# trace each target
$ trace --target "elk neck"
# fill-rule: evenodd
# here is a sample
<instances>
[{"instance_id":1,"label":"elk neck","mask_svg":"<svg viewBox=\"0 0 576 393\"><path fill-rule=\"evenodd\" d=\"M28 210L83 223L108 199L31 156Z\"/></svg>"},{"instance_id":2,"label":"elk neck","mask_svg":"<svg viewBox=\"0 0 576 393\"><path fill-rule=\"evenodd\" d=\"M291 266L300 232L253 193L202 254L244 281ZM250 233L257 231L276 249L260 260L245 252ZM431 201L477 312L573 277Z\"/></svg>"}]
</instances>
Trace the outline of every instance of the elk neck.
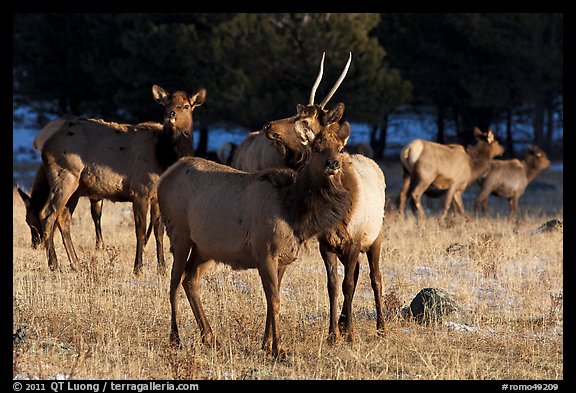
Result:
<instances>
[{"instance_id":1,"label":"elk neck","mask_svg":"<svg viewBox=\"0 0 576 393\"><path fill-rule=\"evenodd\" d=\"M156 146L156 158L162 170L165 170L180 158L193 155L194 151L193 146L193 138L192 127L188 130L180 130L168 124L165 124L160 134L159 134Z\"/></svg>"},{"instance_id":2,"label":"elk neck","mask_svg":"<svg viewBox=\"0 0 576 393\"><path fill-rule=\"evenodd\" d=\"M341 171L330 178L314 176L307 166L298 174L287 198L289 212L291 212L296 236L302 241L326 232L331 231L338 226L347 225L350 220L355 199L357 198L358 188L356 180L353 175L350 161L347 157L343 162Z\"/></svg>"}]
</instances>

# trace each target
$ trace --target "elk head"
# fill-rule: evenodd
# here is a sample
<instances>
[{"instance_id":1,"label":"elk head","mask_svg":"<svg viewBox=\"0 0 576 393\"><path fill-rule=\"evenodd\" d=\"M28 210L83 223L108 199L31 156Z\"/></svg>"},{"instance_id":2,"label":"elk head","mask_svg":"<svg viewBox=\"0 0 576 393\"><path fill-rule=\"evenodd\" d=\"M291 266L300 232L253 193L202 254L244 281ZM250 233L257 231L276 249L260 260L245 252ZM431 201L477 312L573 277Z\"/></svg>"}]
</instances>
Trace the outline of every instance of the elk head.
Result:
<instances>
[{"instance_id":1,"label":"elk head","mask_svg":"<svg viewBox=\"0 0 576 393\"><path fill-rule=\"evenodd\" d=\"M163 124L164 128L175 132L179 132L189 136L192 134L192 113L195 108L203 104L206 98L206 91L203 87L190 97L187 92L177 91L171 94L158 85L154 85L152 90L154 99L159 103L164 106L165 110Z\"/></svg>"},{"instance_id":2,"label":"elk head","mask_svg":"<svg viewBox=\"0 0 576 393\"><path fill-rule=\"evenodd\" d=\"M491 129L486 132L482 132L477 126L474 130L474 136L477 142L474 146L468 146L466 150L472 157L479 156L486 157L490 160L497 156L501 156L504 152L504 148L496 139Z\"/></svg>"},{"instance_id":3,"label":"elk head","mask_svg":"<svg viewBox=\"0 0 576 393\"><path fill-rule=\"evenodd\" d=\"M339 178L342 172L343 164L343 158L344 148L350 135L350 124L346 122L340 125L336 123L326 126L324 125L312 143L312 154L308 165L311 171L316 174L316 178L324 178L331 182L335 178Z\"/></svg>"},{"instance_id":4,"label":"elk head","mask_svg":"<svg viewBox=\"0 0 576 393\"><path fill-rule=\"evenodd\" d=\"M322 126L327 126L340 121L344 111L344 103L337 103L334 108L330 110L323 109L334 94L342 82L345 77L351 62L351 52L348 61L342 73L328 94L320 104L314 104L315 94L321 80L323 73L324 53L322 57L319 73L312 89L308 105L297 104L297 114L291 117L266 123L263 128L265 135L277 145L281 145L289 151L297 151L310 144L319 132Z\"/></svg>"},{"instance_id":5,"label":"elk head","mask_svg":"<svg viewBox=\"0 0 576 393\"><path fill-rule=\"evenodd\" d=\"M532 167L538 170L542 170L550 168L551 162L547 156L545 152L537 146L529 146L526 155L526 162Z\"/></svg>"},{"instance_id":6,"label":"elk head","mask_svg":"<svg viewBox=\"0 0 576 393\"><path fill-rule=\"evenodd\" d=\"M31 232L31 240L33 248L36 248L41 244L43 232L41 223L39 217L39 212L34 209L32 198L25 192L18 187L17 189L18 193L25 205L26 211L26 216L25 220L29 227Z\"/></svg>"}]
</instances>

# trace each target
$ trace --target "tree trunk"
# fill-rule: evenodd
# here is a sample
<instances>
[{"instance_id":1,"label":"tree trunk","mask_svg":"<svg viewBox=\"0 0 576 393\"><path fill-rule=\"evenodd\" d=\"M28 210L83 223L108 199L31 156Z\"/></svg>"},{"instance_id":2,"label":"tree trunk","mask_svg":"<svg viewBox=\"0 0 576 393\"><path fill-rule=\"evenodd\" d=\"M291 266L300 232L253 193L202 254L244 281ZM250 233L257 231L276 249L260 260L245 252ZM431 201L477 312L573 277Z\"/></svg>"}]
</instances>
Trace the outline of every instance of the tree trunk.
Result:
<instances>
[{"instance_id":1,"label":"tree trunk","mask_svg":"<svg viewBox=\"0 0 576 393\"><path fill-rule=\"evenodd\" d=\"M445 108L443 105L439 105L437 109L436 124L437 128L437 132L436 141L439 143L444 144L445 142L445 121L444 123L445 115Z\"/></svg>"},{"instance_id":2,"label":"tree trunk","mask_svg":"<svg viewBox=\"0 0 576 393\"><path fill-rule=\"evenodd\" d=\"M370 145L373 150L375 159L382 159L384 156L384 151L386 146L386 142L388 121L388 115L385 115L379 125L373 124L370 135Z\"/></svg>"},{"instance_id":3,"label":"tree trunk","mask_svg":"<svg viewBox=\"0 0 576 393\"><path fill-rule=\"evenodd\" d=\"M546 106L547 122L546 133L546 137L545 141L544 150L551 153L553 148L554 124L554 110L553 99L549 99Z\"/></svg>"},{"instance_id":4,"label":"tree trunk","mask_svg":"<svg viewBox=\"0 0 576 393\"><path fill-rule=\"evenodd\" d=\"M205 126L201 126L199 129L199 137L198 146L195 152L195 156L202 157L206 157L207 152L208 138L208 128Z\"/></svg>"},{"instance_id":5,"label":"tree trunk","mask_svg":"<svg viewBox=\"0 0 576 393\"><path fill-rule=\"evenodd\" d=\"M542 100L538 100L535 104L533 119L534 139L534 144L542 148L544 141L544 122L545 106Z\"/></svg>"},{"instance_id":6,"label":"tree trunk","mask_svg":"<svg viewBox=\"0 0 576 393\"><path fill-rule=\"evenodd\" d=\"M507 156L514 157L515 155L514 147L514 143L512 129L512 111L513 110L509 109L506 112L506 144Z\"/></svg>"}]
</instances>

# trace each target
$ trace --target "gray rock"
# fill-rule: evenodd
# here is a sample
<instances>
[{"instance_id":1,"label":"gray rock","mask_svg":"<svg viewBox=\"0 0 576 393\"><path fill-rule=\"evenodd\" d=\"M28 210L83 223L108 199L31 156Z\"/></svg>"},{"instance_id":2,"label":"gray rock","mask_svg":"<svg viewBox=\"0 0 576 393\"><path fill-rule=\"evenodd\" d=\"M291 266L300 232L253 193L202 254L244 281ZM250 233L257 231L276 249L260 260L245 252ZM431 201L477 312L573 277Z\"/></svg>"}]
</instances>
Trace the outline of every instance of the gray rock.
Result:
<instances>
[{"instance_id":1,"label":"gray rock","mask_svg":"<svg viewBox=\"0 0 576 393\"><path fill-rule=\"evenodd\" d=\"M419 323L423 324L436 323L438 322L450 314L460 314L462 310L451 295L441 289L435 288L424 288L417 294L410 304L409 309L402 310L404 315L412 318Z\"/></svg>"},{"instance_id":2,"label":"gray rock","mask_svg":"<svg viewBox=\"0 0 576 393\"><path fill-rule=\"evenodd\" d=\"M558 219L553 219L549 221L548 221L537 228L533 231L532 230L532 234L537 234L547 232L563 232L563 221Z\"/></svg>"}]
</instances>

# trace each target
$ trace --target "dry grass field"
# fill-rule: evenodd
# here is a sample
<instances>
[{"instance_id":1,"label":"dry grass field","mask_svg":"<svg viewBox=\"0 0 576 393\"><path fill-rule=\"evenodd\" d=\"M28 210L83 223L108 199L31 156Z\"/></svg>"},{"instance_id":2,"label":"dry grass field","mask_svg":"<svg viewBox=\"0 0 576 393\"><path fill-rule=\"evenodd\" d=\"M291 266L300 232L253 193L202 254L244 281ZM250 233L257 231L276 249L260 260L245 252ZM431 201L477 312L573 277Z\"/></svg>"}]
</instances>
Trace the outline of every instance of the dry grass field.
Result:
<instances>
[{"instance_id":1,"label":"dry grass field","mask_svg":"<svg viewBox=\"0 0 576 393\"><path fill-rule=\"evenodd\" d=\"M78 379L215 379L442 380L563 380L563 232L531 233L535 228L553 218L563 219L562 172L544 172L521 200L520 220L506 219L504 202L489 201L499 214L465 221L459 217L451 217L441 225L434 217L434 203L429 220L418 223L410 213L403 222L392 209L399 187L400 171L396 163L383 163L391 205L385 220L386 234L381 257L387 328L383 337L376 334L375 310L365 254L360 256L361 269L353 305L356 332L354 344L342 341L330 346L327 341L329 311L325 269L316 244L286 271L281 290L280 330L289 359L277 362L260 349L266 315L265 299L257 270L234 271L218 263L204 276L201 287L205 311L222 348L212 351L200 343L198 326L182 290L180 332L185 348L178 350L169 347L170 316L169 277L157 274L154 241L146 246L143 276L136 277L132 274L135 246L132 212L130 204L105 202L102 222L105 250L94 250L95 236L87 199L82 198L74 215L72 232L82 269L72 273L58 233L55 239L61 271L49 272L44 249L32 250L24 206L15 192L13 202L13 330L24 336L13 343L13 377L17 379L73 378ZM437 287L451 294L466 312L466 318L425 326L398 317L398 309L409 303L422 288ZM170 266L169 240L166 236L165 253Z\"/></svg>"}]
</instances>

